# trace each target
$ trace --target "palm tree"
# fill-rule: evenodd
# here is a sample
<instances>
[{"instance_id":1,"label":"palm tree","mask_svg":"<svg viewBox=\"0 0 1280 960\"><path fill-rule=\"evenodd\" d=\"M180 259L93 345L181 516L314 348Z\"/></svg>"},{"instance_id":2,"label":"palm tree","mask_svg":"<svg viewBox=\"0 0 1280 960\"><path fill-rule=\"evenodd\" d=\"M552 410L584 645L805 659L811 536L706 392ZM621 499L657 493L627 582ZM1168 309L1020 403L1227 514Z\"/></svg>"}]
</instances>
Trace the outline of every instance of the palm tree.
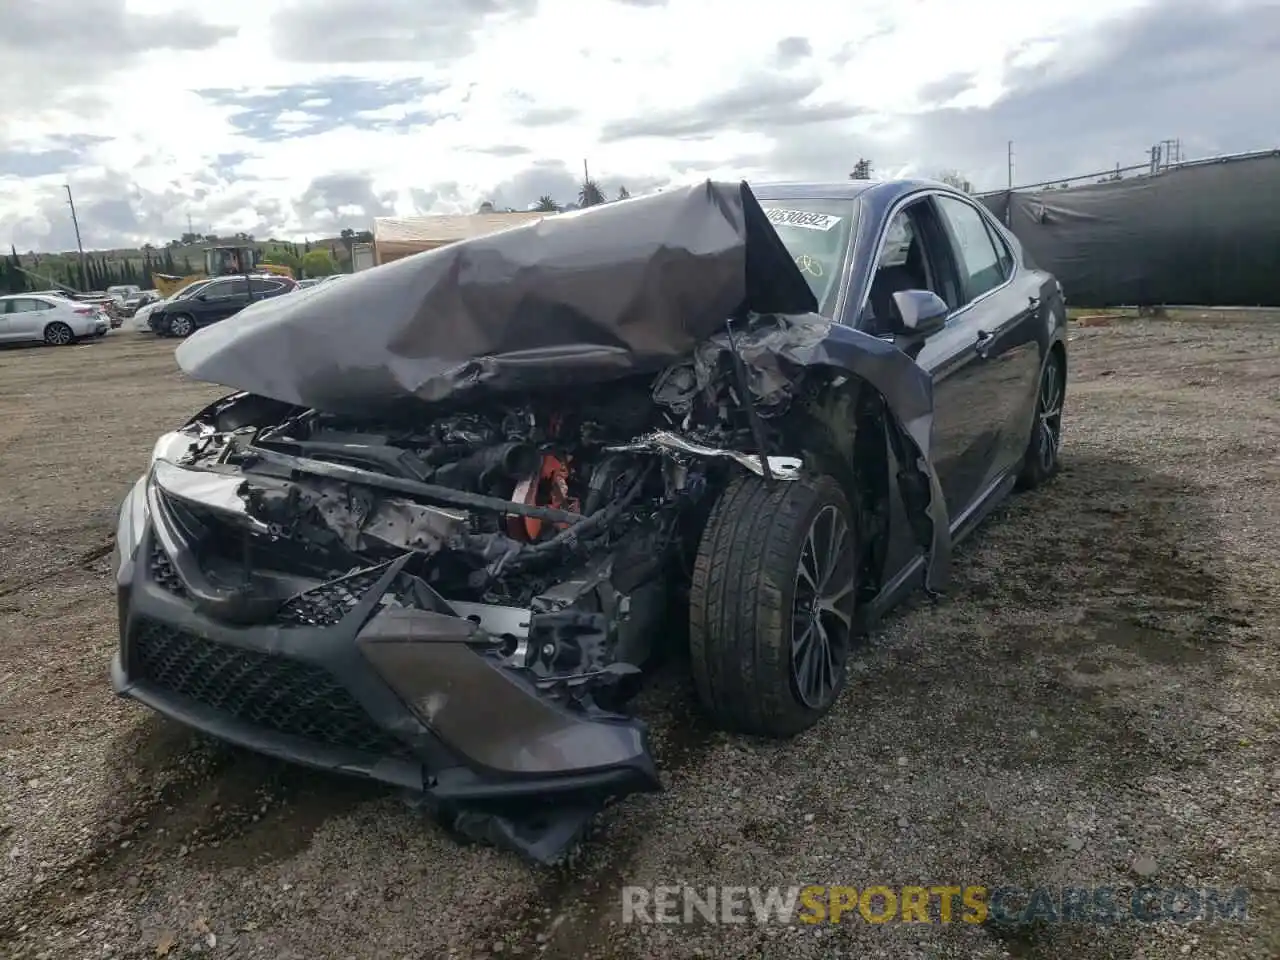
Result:
<instances>
[{"instance_id":1,"label":"palm tree","mask_svg":"<svg viewBox=\"0 0 1280 960\"><path fill-rule=\"evenodd\" d=\"M536 211L547 212L557 212L559 207L550 195L541 195L538 199L533 209Z\"/></svg>"},{"instance_id":2,"label":"palm tree","mask_svg":"<svg viewBox=\"0 0 1280 960\"><path fill-rule=\"evenodd\" d=\"M578 195L579 205L584 208L605 203L606 199L597 182L587 177L583 182Z\"/></svg>"}]
</instances>

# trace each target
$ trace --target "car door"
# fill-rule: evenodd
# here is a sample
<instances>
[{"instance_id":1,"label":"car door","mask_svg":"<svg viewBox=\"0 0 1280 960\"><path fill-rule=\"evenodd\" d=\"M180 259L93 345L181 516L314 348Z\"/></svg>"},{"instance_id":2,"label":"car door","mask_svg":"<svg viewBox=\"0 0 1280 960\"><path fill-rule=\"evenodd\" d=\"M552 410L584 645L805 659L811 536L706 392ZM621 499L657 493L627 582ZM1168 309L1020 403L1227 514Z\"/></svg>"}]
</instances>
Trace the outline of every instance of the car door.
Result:
<instances>
[{"instance_id":1,"label":"car door","mask_svg":"<svg viewBox=\"0 0 1280 960\"><path fill-rule=\"evenodd\" d=\"M889 335L934 377L934 427L931 452L951 517L958 517L969 505L976 481L965 470L971 449L980 442L985 422L971 413L982 389L977 365L976 328L965 310L966 300L947 233L928 194L894 212L885 231L861 326L881 336ZM922 342L891 333L899 329L891 293L907 289L931 289L952 309L945 327Z\"/></svg>"},{"instance_id":2,"label":"car door","mask_svg":"<svg viewBox=\"0 0 1280 960\"><path fill-rule=\"evenodd\" d=\"M51 305L30 297L19 297L9 301L8 325L9 339L15 341L40 340L43 336L44 323L47 319L46 313L54 308Z\"/></svg>"},{"instance_id":3,"label":"car door","mask_svg":"<svg viewBox=\"0 0 1280 960\"><path fill-rule=\"evenodd\" d=\"M225 319L242 309L248 303L248 290L245 278L225 278L211 284L196 295L194 312L197 326L204 326Z\"/></svg>"},{"instance_id":4,"label":"car door","mask_svg":"<svg viewBox=\"0 0 1280 960\"><path fill-rule=\"evenodd\" d=\"M939 195L934 199L950 243L966 303L963 311L967 330L973 337L975 391L971 413L976 420L970 432L976 436L961 468L973 498L980 496L1009 470L1017 466L1025 451L1029 432L1025 414L1039 378L1040 303L1038 282L1032 278L1016 277L1013 253L988 216L969 200L953 195Z\"/></svg>"},{"instance_id":5,"label":"car door","mask_svg":"<svg viewBox=\"0 0 1280 960\"><path fill-rule=\"evenodd\" d=\"M975 347L976 329L964 310L966 303L950 244L930 195L925 195L893 212L883 233L870 286L858 325L863 330L894 341L934 378L934 415L931 454L952 524L970 508L977 481L967 469L972 448L980 443L985 421L971 412L983 392ZM894 333L898 326L891 293L907 289L927 289L937 294L952 309L946 325L922 343ZM886 570L891 575L904 568L920 550L898 496L891 498L890 542L886 554Z\"/></svg>"},{"instance_id":6,"label":"car door","mask_svg":"<svg viewBox=\"0 0 1280 960\"><path fill-rule=\"evenodd\" d=\"M14 339L11 333L11 322L9 314L15 300L11 299L0 299L0 343Z\"/></svg>"}]
</instances>

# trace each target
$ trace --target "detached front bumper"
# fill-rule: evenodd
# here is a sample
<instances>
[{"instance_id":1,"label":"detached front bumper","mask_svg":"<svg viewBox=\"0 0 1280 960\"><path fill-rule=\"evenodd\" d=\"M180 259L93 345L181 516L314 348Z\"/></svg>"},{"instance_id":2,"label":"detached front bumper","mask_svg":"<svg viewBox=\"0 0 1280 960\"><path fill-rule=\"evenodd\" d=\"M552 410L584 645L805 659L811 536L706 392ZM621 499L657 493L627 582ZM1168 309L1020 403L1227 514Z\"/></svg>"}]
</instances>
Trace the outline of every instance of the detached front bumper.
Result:
<instances>
[{"instance_id":1,"label":"detached front bumper","mask_svg":"<svg viewBox=\"0 0 1280 960\"><path fill-rule=\"evenodd\" d=\"M469 836L512 847L538 861L553 861L607 798L660 788L642 723L610 714L587 715L561 705L475 647L477 626L460 617L388 603L405 585L404 560L302 591L270 615L250 614L201 570L201 560L187 547L167 497L141 479L121 506L115 562L121 641L110 672L115 691L210 735L280 759L384 782L417 793L452 826Z\"/></svg>"}]
</instances>

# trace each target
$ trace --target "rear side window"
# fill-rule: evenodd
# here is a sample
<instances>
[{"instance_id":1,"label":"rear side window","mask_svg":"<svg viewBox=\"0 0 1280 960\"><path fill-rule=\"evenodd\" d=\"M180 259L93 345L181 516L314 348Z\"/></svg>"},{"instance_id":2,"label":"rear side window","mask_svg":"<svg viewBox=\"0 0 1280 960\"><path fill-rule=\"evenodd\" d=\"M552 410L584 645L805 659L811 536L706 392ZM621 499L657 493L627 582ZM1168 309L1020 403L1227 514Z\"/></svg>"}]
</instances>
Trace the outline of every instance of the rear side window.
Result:
<instances>
[{"instance_id":1,"label":"rear side window","mask_svg":"<svg viewBox=\"0 0 1280 960\"><path fill-rule=\"evenodd\" d=\"M957 265L965 291L965 303L969 302L997 287L1007 279L1006 267L981 214L969 203L950 197L937 197L937 205L949 229ZM1006 249L1003 256L1009 256Z\"/></svg>"},{"instance_id":2,"label":"rear side window","mask_svg":"<svg viewBox=\"0 0 1280 960\"><path fill-rule=\"evenodd\" d=\"M263 295L270 296L275 295L282 291L285 285L279 281L260 279L252 279L250 282L250 288L255 295Z\"/></svg>"}]
</instances>

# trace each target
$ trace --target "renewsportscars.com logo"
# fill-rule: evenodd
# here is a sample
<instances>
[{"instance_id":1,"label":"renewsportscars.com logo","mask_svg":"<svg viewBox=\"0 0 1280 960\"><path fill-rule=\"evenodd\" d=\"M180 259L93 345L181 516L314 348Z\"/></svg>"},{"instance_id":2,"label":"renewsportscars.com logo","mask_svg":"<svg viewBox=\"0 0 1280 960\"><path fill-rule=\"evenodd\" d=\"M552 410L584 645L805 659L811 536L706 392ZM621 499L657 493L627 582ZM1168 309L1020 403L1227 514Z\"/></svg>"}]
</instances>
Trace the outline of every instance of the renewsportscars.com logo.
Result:
<instances>
[{"instance_id":1,"label":"renewsportscars.com logo","mask_svg":"<svg viewBox=\"0 0 1280 960\"><path fill-rule=\"evenodd\" d=\"M804 924L870 923L975 924L1085 923L1094 924L1247 920L1249 891L1245 888L1139 887L1044 887L1028 888L938 884L934 885L873 886L811 885L785 887L735 886L627 886L622 889L622 918L624 923L701 924L711 923Z\"/></svg>"}]
</instances>

